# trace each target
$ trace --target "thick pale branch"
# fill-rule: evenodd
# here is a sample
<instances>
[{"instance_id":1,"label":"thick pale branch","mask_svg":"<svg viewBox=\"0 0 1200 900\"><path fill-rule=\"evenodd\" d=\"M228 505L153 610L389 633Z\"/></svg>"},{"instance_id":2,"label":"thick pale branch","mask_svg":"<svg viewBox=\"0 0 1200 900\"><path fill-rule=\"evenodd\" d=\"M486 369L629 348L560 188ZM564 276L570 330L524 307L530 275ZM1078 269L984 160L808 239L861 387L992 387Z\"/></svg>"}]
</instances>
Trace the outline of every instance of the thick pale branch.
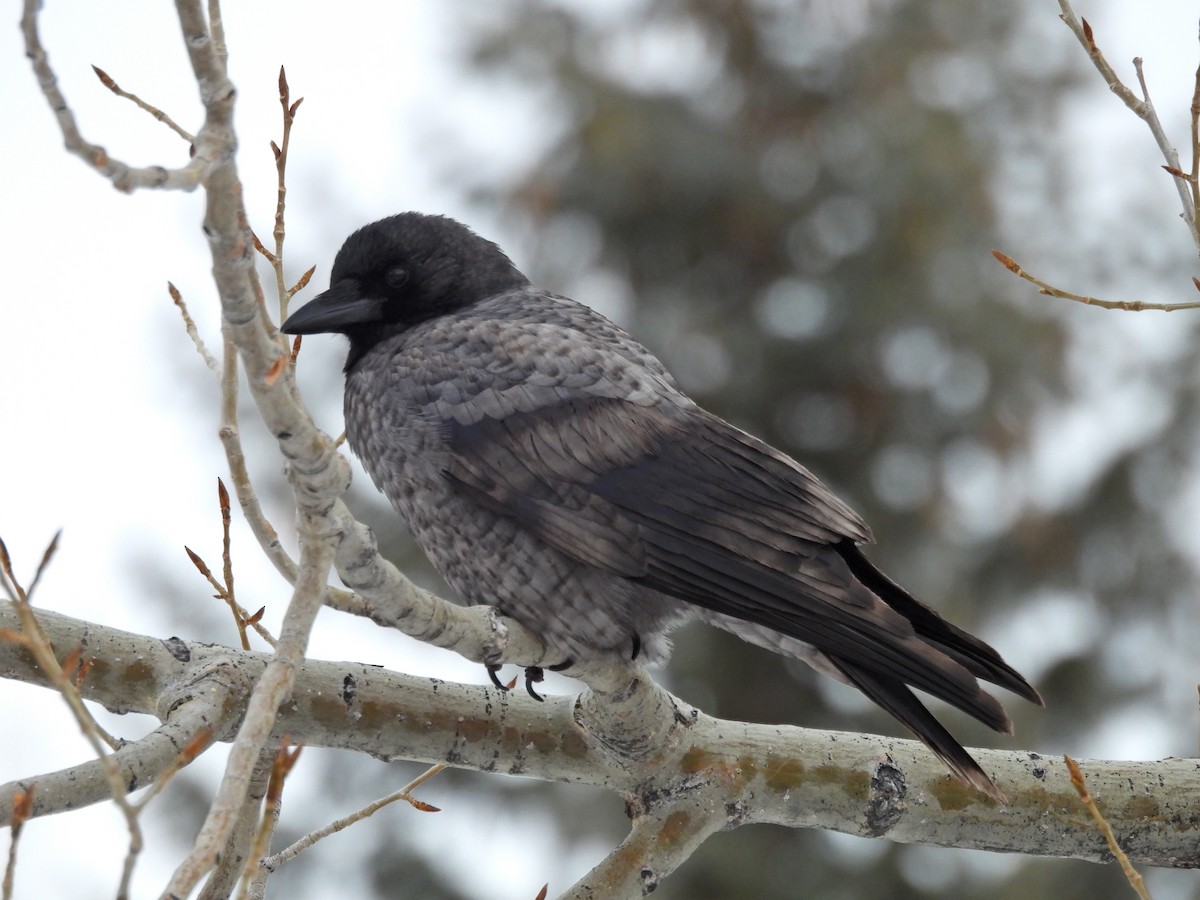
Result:
<instances>
[{"instance_id":1,"label":"thick pale branch","mask_svg":"<svg viewBox=\"0 0 1200 900\"><path fill-rule=\"evenodd\" d=\"M384 759L401 759L603 787L620 792L635 815L653 817L713 788L724 799L725 829L761 821L793 827L818 827L899 841L1098 860L1108 859L1106 843L1080 804L1062 760L1022 751L970 750L1011 801L1003 807L955 781L922 745L910 740L723 721L700 714L648 681L630 685L628 696L549 697L540 705L521 693L402 675L357 663L307 661L298 667L290 700L281 709L270 740L289 734L306 745L348 749ZM1200 826L1200 760L1167 759L1153 762L1079 761L1095 797L1131 860L1140 865L1200 867L1200 849L1193 838ZM252 679L265 668L269 655L128 634L44 611L37 615L55 647L73 647L86 633L94 665L82 691L88 699L125 709L156 714L159 694L216 658L232 660ZM45 683L28 655L13 645L0 642L0 671L21 680ZM0 604L0 629L16 621L10 604Z\"/></svg>"},{"instance_id":2,"label":"thick pale branch","mask_svg":"<svg viewBox=\"0 0 1200 900\"><path fill-rule=\"evenodd\" d=\"M604 898L645 896L658 888L663 880L690 857L709 836L727 827L729 816L726 810L726 799L710 784L693 792L671 806L635 817L629 835L605 859L562 895L563 900L600 900Z\"/></svg>"},{"instance_id":3,"label":"thick pale branch","mask_svg":"<svg viewBox=\"0 0 1200 900\"><path fill-rule=\"evenodd\" d=\"M229 736L228 726L240 716L240 701L250 686L243 669L219 659L215 659L165 693L158 705L165 720L162 726L144 737L123 745L111 754L110 761L118 769L122 782L130 792L149 786L191 760L204 745L220 736L227 740ZM112 791L104 767L99 760L93 760L55 772L36 775L0 786L0 821L5 823L16 792L35 786L32 816L39 816L77 808L112 799Z\"/></svg>"}]
</instances>

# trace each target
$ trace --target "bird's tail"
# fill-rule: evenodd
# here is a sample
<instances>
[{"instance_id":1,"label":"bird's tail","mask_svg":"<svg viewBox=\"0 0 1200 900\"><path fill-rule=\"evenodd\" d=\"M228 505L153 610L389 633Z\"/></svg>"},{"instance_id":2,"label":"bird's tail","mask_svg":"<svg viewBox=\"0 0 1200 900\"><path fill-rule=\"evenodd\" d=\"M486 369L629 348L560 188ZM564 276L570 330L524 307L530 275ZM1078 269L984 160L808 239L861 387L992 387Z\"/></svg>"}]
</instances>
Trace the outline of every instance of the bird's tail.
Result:
<instances>
[{"instance_id":1,"label":"bird's tail","mask_svg":"<svg viewBox=\"0 0 1200 900\"><path fill-rule=\"evenodd\" d=\"M870 699L901 722L933 752L957 777L1002 804L1007 804L1006 797L963 746L950 734L903 682L866 671L837 660L830 660L846 680L860 690Z\"/></svg>"},{"instance_id":2,"label":"bird's tail","mask_svg":"<svg viewBox=\"0 0 1200 900\"><path fill-rule=\"evenodd\" d=\"M873 565L853 542L846 541L836 547L858 581L911 623L916 633L928 644L957 662L977 677L1010 691L1042 707L1044 702L1037 690L1019 673L1004 661L998 652L985 642L952 624L931 608L920 602Z\"/></svg>"}]
</instances>

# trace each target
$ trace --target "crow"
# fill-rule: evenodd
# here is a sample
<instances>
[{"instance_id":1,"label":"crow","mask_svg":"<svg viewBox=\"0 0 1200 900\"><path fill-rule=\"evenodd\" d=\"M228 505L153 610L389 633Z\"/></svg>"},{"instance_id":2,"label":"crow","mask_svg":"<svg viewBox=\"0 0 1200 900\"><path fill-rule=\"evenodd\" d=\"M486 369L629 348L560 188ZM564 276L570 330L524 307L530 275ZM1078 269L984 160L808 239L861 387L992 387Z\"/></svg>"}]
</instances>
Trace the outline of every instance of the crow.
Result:
<instances>
[{"instance_id":1,"label":"crow","mask_svg":"<svg viewBox=\"0 0 1200 900\"><path fill-rule=\"evenodd\" d=\"M683 393L660 361L619 327L586 306L532 286L500 248L451 218L407 212L369 224L350 235L336 256L328 289L294 313L280 326L286 334L341 333L349 338L344 408L348 443L447 582L467 604L491 604L541 637L566 666L582 658L615 651L660 662L668 652L667 631L688 618L698 618L760 646L796 658L858 689L919 737L960 779L1001 802L1004 796L974 760L913 693L914 688L946 702L1000 732L1012 732L1005 710L975 679L985 680L1041 705L1039 693L987 644L944 619L877 569L858 547L874 540L865 522L802 466L783 453L705 410Z\"/></svg>"}]
</instances>

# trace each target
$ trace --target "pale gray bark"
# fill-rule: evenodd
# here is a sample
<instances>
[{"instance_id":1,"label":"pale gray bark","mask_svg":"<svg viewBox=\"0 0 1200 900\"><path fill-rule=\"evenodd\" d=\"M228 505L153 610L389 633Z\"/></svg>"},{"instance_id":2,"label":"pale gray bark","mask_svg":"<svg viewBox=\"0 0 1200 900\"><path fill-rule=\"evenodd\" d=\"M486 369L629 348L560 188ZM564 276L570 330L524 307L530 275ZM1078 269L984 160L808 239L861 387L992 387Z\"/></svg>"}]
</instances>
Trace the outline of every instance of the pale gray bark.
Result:
<instances>
[{"instance_id":1,"label":"pale gray bark","mask_svg":"<svg viewBox=\"0 0 1200 900\"><path fill-rule=\"evenodd\" d=\"M916 741L719 720L702 714L640 677L623 692L548 697L542 705L520 693L411 676L357 663L307 660L297 668L291 700L281 707L269 740L288 734L305 745L350 749L380 758L446 763L454 767L604 787L624 796L634 817L632 835L569 896L612 896L596 885L635 887L650 878L663 878L711 832L757 823L826 828L896 841L1097 860L1107 860L1106 847L1072 788L1063 761L1023 751L971 749L1011 802L1003 807L951 778L937 760ZM111 708L161 716L182 698L206 694L215 706L238 708L270 660L270 655L137 635L42 611L37 616L61 655L85 638L94 669L83 685L84 696ZM1200 867L1200 760L1169 759L1151 762L1079 760L1091 789L1132 861L1148 865ZM20 785L38 782L38 816L76 806L55 786L68 776L56 773L22 779ZM44 679L16 644L0 641L0 673L37 684ZM98 772L85 796L93 802L106 798L104 779ZM0 603L0 628L16 628L13 609ZM15 783L0 789L0 815L7 816ZM77 771L70 781L75 798L86 794ZM59 797L58 806L41 798Z\"/></svg>"}]
</instances>

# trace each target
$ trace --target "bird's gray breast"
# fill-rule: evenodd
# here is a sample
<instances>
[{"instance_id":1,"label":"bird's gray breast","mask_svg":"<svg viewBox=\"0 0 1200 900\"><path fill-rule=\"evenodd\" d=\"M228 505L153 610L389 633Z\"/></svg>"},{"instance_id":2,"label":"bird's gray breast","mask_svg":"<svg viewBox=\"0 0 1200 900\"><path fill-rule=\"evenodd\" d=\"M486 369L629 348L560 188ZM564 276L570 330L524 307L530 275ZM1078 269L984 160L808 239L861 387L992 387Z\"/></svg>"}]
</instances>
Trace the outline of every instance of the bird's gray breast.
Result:
<instances>
[{"instance_id":1,"label":"bird's gray breast","mask_svg":"<svg viewBox=\"0 0 1200 900\"><path fill-rule=\"evenodd\" d=\"M443 318L390 338L368 351L348 375L344 402L348 441L377 487L389 498L437 569L465 602L496 605L539 633L563 654L577 657L592 649L628 646L635 629L649 642L678 606L646 597L622 579L580 563L540 541L511 517L482 505L448 478L451 428L546 409L579 397L608 397L647 407L664 402L691 403L677 391L658 361L608 321L588 311L553 306L548 310L484 310L461 316ZM572 317L595 317L582 331Z\"/></svg>"}]
</instances>

